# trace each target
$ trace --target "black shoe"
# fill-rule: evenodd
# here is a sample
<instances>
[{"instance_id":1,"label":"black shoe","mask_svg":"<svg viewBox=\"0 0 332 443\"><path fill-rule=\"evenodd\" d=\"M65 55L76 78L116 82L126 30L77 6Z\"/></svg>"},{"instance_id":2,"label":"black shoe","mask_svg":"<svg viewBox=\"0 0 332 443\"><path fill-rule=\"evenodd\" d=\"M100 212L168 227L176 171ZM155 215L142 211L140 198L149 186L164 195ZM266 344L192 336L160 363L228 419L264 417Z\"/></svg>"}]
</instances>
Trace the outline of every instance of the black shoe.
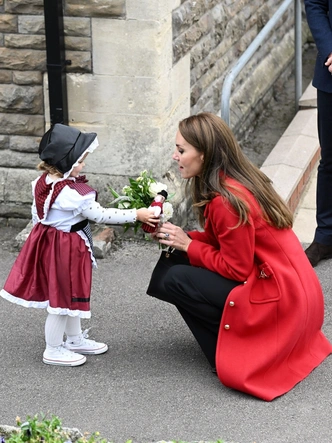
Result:
<instances>
[{"instance_id":1,"label":"black shoe","mask_svg":"<svg viewBox=\"0 0 332 443\"><path fill-rule=\"evenodd\" d=\"M325 259L332 258L332 245L325 245L321 243L314 242L304 251L307 256L312 266L315 267L321 260Z\"/></svg>"}]
</instances>

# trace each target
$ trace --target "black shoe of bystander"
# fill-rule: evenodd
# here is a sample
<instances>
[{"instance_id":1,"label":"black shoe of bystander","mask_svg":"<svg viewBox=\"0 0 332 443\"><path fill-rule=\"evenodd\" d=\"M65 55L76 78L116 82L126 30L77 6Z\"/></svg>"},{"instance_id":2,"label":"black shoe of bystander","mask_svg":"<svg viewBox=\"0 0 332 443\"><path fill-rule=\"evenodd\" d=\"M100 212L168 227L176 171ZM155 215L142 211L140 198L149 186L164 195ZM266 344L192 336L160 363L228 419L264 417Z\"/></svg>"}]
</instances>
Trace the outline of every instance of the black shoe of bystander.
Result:
<instances>
[{"instance_id":1,"label":"black shoe of bystander","mask_svg":"<svg viewBox=\"0 0 332 443\"><path fill-rule=\"evenodd\" d=\"M313 241L311 244L305 251L305 253L307 256L312 266L315 267L321 260L325 259L332 258L332 245L327 245Z\"/></svg>"}]
</instances>

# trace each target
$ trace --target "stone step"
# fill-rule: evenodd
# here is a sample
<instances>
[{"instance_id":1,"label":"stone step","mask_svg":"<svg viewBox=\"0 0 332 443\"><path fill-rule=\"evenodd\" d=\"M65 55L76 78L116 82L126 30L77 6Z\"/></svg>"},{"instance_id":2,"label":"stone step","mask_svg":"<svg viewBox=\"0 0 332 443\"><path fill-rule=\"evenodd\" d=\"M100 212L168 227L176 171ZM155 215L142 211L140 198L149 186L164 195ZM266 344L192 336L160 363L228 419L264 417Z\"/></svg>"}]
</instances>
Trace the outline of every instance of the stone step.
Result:
<instances>
[{"instance_id":1,"label":"stone step","mask_svg":"<svg viewBox=\"0 0 332 443\"><path fill-rule=\"evenodd\" d=\"M320 154L320 148L318 139L317 124L316 90L310 84L300 99L299 105L299 109L294 118L260 168L272 181L275 188L295 213L299 204L303 193L310 179L312 172L315 171Z\"/></svg>"}]
</instances>

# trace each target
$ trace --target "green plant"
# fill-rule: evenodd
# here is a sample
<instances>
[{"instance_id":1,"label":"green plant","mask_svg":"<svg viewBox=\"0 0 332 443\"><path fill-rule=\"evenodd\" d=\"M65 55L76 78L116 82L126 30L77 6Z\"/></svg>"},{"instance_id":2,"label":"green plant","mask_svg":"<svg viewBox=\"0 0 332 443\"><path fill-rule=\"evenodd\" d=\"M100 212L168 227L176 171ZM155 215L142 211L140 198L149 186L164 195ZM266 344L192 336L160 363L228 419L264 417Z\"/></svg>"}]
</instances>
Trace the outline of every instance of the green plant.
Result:
<instances>
[{"instance_id":1,"label":"green plant","mask_svg":"<svg viewBox=\"0 0 332 443\"><path fill-rule=\"evenodd\" d=\"M39 418L38 414L32 417L28 416L25 422L21 423L20 417L16 417L16 423L19 429L7 438L1 437L0 435L0 443L21 443L25 442L34 443L40 442L51 443L71 443L72 441L70 438L69 433L63 430L61 421L57 416L53 415L49 418L41 413ZM105 439L100 438L99 433L95 432L94 434L82 436L74 440L78 443L108 443Z\"/></svg>"},{"instance_id":2,"label":"green plant","mask_svg":"<svg viewBox=\"0 0 332 443\"><path fill-rule=\"evenodd\" d=\"M153 177L151 173L144 170L140 174L136 179L129 178L129 185L125 186L122 190L123 195L121 195L111 187L109 189L115 199L109 204L112 206L121 209L134 209L147 208L151 205L152 200L157 194L159 192L163 190L167 191L167 185L156 181ZM173 206L167 201L165 201L163 209L163 221L166 221L173 216ZM134 225L134 232L136 233L141 225L141 222L137 221ZM131 225L126 223L124 226L124 231L127 231ZM167 198L170 199L172 195Z\"/></svg>"},{"instance_id":3,"label":"green plant","mask_svg":"<svg viewBox=\"0 0 332 443\"><path fill-rule=\"evenodd\" d=\"M37 413L34 417L28 416L26 420L23 424L18 416L16 419L16 423L19 428L8 437L4 437L0 435L0 443L24 443L22 442L35 443L41 442L48 443L111 443L100 437L98 432L77 437L77 436L72 440L70 431L65 431L62 427L61 421L57 416L53 415L49 418L44 414L40 414L40 418ZM173 440L172 443L185 443L183 440ZM224 443L224 440L219 440L209 443ZM132 440L128 440L124 443L132 443Z\"/></svg>"}]
</instances>

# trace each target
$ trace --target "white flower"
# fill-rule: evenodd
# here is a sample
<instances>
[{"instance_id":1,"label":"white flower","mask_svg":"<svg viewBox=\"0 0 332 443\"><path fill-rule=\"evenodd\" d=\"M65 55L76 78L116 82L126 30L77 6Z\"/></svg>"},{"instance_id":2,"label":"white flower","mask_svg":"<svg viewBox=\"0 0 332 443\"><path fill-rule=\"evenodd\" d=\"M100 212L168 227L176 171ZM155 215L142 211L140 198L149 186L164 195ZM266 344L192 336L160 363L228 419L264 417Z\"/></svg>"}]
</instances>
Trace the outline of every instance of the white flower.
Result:
<instances>
[{"instance_id":1,"label":"white flower","mask_svg":"<svg viewBox=\"0 0 332 443\"><path fill-rule=\"evenodd\" d=\"M163 211L162 218L162 222L165 222L169 220L173 215L173 207L171 203L167 202L166 201L163 205Z\"/></svg>"},{"instance_id":2,"label":"white flower","mask_svg":"<svg viewBox=\"0 0 332 443\"><path fill-rule=\"evenodd\" d=\"M152 198L154 198L157 194L163 190L167 191L167 185L164 184L159 182L154 182L150 184L149 189L149 193Z\"/></svg>"},{"instance_id":3,"label":"white flower","mask_svg":"<svg viewBox=\"0 0 332 443\"><path fill-rule=\"evenodd\" d=\"M130 189L130 186L126 185L128 186L124 186L122 190L123 194L127 195L127 192L130 191L131 187Z\"/></svg>"}]
</instances>

